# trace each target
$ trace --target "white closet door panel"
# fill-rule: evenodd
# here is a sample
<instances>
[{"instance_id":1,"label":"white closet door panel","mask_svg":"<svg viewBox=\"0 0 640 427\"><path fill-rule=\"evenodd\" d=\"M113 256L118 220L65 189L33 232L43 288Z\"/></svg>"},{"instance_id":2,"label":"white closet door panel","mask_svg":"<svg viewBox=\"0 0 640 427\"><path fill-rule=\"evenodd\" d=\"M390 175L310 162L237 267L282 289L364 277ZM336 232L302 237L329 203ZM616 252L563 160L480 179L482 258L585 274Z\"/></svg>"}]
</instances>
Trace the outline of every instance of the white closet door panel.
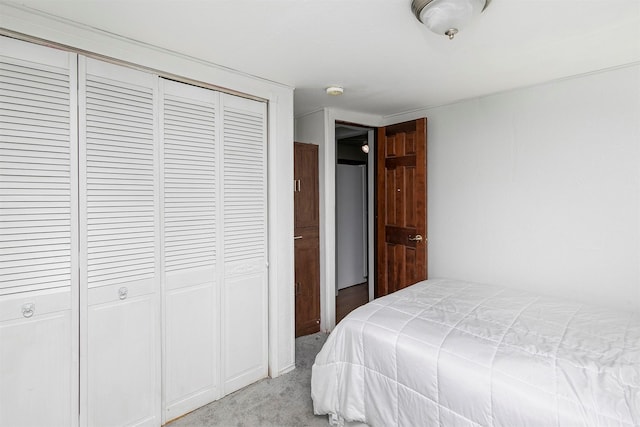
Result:
<instances>
[{"instance_id":1,"label":"white closet door panel","mask_svg":"<svg viewBox=\"0 0 640 427\"><path fill-rule=\"evenodd\" d=\"M70 286L72 282L72 252L75 242L77 216L75 206L77 139L75 112L77 94L75 88L75 55L2 37L0 43L0 295Z\"/></svg>"},{"instance_id":2,"label":"white closet door panel","mask_svg":"<svg viewBox=\"0 0 640 427\"><path fill-rule=\"evenodd\" d=\"M78 377L78 336L78 307L77 124L77 55L4 37L0 37L0 426L77 425Z\"/></svg>"},{"instance_id":3,"label":"white closet door panel","mask_svg":"<svg viewBox=\"0 0 640 427\"><path fill-rule=\"evenodd\" d=\"M219 94L212 91L166 80L161 80L161 113L163 190L162 195L164 291L164 410L165 421L173 419L220 397L220 374L219 291L217 286L218 220L218 138L217 131Z\"/></svg>"},{"instance_id":4,"label":"white closet door panel","mask_svg":"<svg viewBox=\"0 0 640 427\"><path fill-rule=\"evenodd\" d=\"M166 421L171 420L208 403L220 397L219 380L219 325L217 312L213 307L220 306L215 289L214 282L202 282L200 277L197 285L184 286L166 291L165 315L167 319L164 338L165 352L165 368L164 372Z\"/></svg>"},{"instance_id":5,"label":"white closet door panel","mask_svg":"<svg viewBox=\"0 0 640 427\"><path fill-rule=\"evenodd\" d=\"M0 426L37 426L56 425L63 426L76 424L75 412L72 408L72 374L69 363L72 358L71 347L59 344L70 341L71 319L71 310L63 312L42 316L37 319L0 323L0 340L4 343L13 343L0 346L0 364L3 368L3 377L0 386ZM28 336L40 338L29 340L20 346L14 345L24 341Z\"/></svg>"},{"instance_id":6,"label":"white closet door panel","mask_svg":"<svg viewBox=\"0 0 640 427\"><path fill-rule=\"evenodd\" d=\"M223 95L224 113L223 118L224 126L223 137L224 159L224 263L253 260L257 264L264 266L266 259L266 135L266 104L229 95Z\"/></svg>"},{"instance_id":7,"label":"white closet door panel","mask_svg":"<svg viewBox=\"0 0 640 427\"><path fill-rule=\"evenodd\" d=\"M72 352L76 347L70 344L73 340L72 329L73 320L71 306L71 293L69 288L31 292L25 292L0 298L0 371L1 375L0 388L0 426L58 426L77 425L77 410L74 402L77 401L77 388L74 382L76 375L72 370L78 366L72 363L75 358Z\"/></svg>"},{"instance_id":8,"label":"white closet door panel","mask_svg":"<svg viewBox=\"0 0 640 427\"><path fill-rule=\"evenodd\" d=\"M222 291L223 357L224 389L225 395L267 376L267 247L266 104L230 95L222 95L223 129L223 175L224 283Z\"/></svg>"},{"instance_id":9,"label":"white closet door panel","mask_svg":"<svg viewBox=\"0 0 640 427\"><path fill-rule=\"evenodd\" d=\"M81 267L81 303L83 318L81 337L83 341L81 371L82 385L81 422L88 425L123 426L160 424L160 245L157 108L158 90L157 76L90 59L80 58L80 192L81 254L85 257Z\"/></svg>"},{"instance_id":10,"label":"white closet door panel","mask_svg":"<svg viewBox=\"0 0 640 427\"><path fill-rule=\"evenodd\" d=\"M156 79L153 75L89 59L86 62L86 73L84 115L84 151L86 186L87 283L89 288L127 283L149 280L157 277L156 254L157 225L156 162L155 156L156 144Z\"/></svg>"},{"instance_id":11,"label":"white closet door panel","mask_svg":"<svg viewBox=\"0 0 640 427\"><path fill-rule=\"evenodd\" d=\"M103 301L99 303L95 297L88 308L88 351L89 371L87 376L88 386L88 426L156 426L160 424L155 408L156 394L155 385L157 380L156 364L159 357L158 337L156 325L158 321L156 302L153 294L129 295L122 301L118 292L112 292L110 298L105 297Z\"/></svg>"},{"instance_id":12,"label":"white closet door panel","mask_svg":"<svg viewBox=\"0 0 640 427\"><path fill-rule=\"evenodd\" d=\"M226 277L224 291L223 320L224 330L223 351L224 393L228 394L267 376L267 337L266 324L267 314L267 276L263 271L258 274Z\"/></svg>"},{"instance_id":13,"label":"white closet door panel","mask_svg":"<svg viewBox=\"0 0 640 427\"><path fill-rule=\"evenodd\" d=\"M88 304L91 306L105 303L114 300L116 297L120 300L125 300L129 298L134 298L154 293L157 288L157 281L153 280L145 280L143 281L134 282L134 286L127 286L127 284L119 284L108 286L104 286L93 289L88 293Z\"/></svg>"},{"instance_id":14,"label":"white closet door panel","mask_svg":"<svg viewBox=\"0 0 640 427\"><path fill-rule=\"evenodd\" d=\"M216 119L218 104L218 94L212 91L170 81L162 80L163 90L163 125L164 215L164 267L167 272L214 266L216 259L217 179L218 168L216 163L217 151Z\"/></svg>"}]
</instances>

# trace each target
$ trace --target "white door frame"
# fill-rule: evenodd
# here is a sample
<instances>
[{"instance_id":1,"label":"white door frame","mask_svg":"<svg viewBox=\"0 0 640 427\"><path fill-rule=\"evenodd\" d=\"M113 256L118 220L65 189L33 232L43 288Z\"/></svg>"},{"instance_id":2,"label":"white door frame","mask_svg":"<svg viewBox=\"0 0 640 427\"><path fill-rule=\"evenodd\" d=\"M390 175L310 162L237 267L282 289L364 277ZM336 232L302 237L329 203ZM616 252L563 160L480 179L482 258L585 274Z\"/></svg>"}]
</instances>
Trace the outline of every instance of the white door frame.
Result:
<instances>
[{"instance_id":1,"label":"white door frame","mask_svg":"<svg viewBox=\"0 0 640 427\"><path fill-rule=\"evenodd\" d=\"M321 227L321 245L324 249L321 253L321 331L330 331L335 327L336 321L336 261L335 257L336 249L336 151L336 144L335 131L336 121L352 123L360 126L375 128L382 126L383 117L379 116L334 109L324 109L324 137L323 146L320 147L322 161L320 168L320 180L325 193L321 195L320 205L321 213L320 217ZM369 199L369 231L373 233L373 197ZM372 246L375 242L372 238L369 242L369 273L371 278L371 269L374 265ZM375 153L374 147L370 144L369 164L373 165ZM373 179L369 179L369 186L370 196L373 189ZM369 167L369 177L373 178L373 168ZM370 136L370 141L374 140L372 130ZM372 282L370 279L370 299Z\"/></svg>"}]
</instances>

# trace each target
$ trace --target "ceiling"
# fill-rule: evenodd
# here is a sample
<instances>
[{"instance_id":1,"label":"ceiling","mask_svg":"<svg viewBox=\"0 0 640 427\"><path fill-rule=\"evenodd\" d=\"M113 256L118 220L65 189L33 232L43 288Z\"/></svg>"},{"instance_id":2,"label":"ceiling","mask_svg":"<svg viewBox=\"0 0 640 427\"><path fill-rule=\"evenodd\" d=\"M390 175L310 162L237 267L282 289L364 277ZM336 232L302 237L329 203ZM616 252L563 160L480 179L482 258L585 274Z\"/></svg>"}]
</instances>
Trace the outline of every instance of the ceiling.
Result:
<instances>
[{"instance_id":1,"label":"ceiling","mask_svg":"<svg viewBox=\"0 0 640 427\"><path fill-rule=\"evenodd\" d=\"M385 116L420 109L632 63L640 62L640 0L493 0L482 15L452 40L433 34L418 22L412 14L409 0L18 0L12 2L136 40L191 56L294 87L295 114L299 116L326 107L331 107ZM330 98L323 89L333 84L345 86L344 96Z\"/></svg>"},{"instance_id":2,"label":"ceiling","mask_svg":"<svg viewBox=\"0 0 640 427\"><path fill-rule=\"evenodd\" d=\"M344 124L338 124L338 122L335 126L335 136L336 140L344 140L349 142L354 139L361 143L362 141L367 139L368 131L372 129L369 128L356 126L352 126Z\"/></svg>"}]
</instances>

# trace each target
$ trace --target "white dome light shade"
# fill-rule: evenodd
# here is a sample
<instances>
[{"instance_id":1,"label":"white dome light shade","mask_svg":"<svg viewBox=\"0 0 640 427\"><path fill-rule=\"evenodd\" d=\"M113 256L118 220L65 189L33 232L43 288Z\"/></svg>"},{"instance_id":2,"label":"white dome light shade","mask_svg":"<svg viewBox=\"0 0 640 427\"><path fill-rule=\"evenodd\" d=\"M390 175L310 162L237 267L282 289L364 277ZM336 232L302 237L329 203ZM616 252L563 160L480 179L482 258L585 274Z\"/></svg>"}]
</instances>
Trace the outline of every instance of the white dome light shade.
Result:
<instances>
[{"instance_id":1,"label":"white dome light shade","mask_svg":"<svg viewBox=\"0 0 640 427\"><path fill-rule=\"evenodd\" d=\"M330 86L325 89L327 94L333 96L338 96L343 94L344 93L344 89L340 86Z\"/></svg>"},{"instance_id":2,"label":"white dome light shade","mask_svg":"<svg viewBox=\"0 0 640 427\"><path fill-rule=\"evenodd\" d=\"M479 15L484 9L486 4L486 0L433 0L428 3L420 10L418 18L422 22L432 31L438 34L447 35L451 38L475 17Z\"/></svg>"}]
</instances>

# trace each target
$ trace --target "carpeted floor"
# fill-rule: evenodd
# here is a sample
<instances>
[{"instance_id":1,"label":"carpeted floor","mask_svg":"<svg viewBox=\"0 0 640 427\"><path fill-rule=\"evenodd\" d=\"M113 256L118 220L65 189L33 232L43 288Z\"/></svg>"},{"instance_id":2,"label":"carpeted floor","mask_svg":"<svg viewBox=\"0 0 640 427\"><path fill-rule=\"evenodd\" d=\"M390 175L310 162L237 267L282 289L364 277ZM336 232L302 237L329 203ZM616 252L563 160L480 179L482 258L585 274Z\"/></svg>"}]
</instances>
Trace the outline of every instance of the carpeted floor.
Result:
<instances>
[{"instance_id":1,"label":"carpeted floor","mask_svg":"<svg viewBox=\"0 0 640 427\"><path fill-rule=\"evenodd\" d=\"M311 368L315 358L327 337L326 334L319 333L296 339L296 370L274 379L265 379L194 411L168 424L167 427L198 427L213 426L236 427L298 427L309 426L328 427L327 416L314 416L310 392Z\"/></svg>"}]
</instances>

